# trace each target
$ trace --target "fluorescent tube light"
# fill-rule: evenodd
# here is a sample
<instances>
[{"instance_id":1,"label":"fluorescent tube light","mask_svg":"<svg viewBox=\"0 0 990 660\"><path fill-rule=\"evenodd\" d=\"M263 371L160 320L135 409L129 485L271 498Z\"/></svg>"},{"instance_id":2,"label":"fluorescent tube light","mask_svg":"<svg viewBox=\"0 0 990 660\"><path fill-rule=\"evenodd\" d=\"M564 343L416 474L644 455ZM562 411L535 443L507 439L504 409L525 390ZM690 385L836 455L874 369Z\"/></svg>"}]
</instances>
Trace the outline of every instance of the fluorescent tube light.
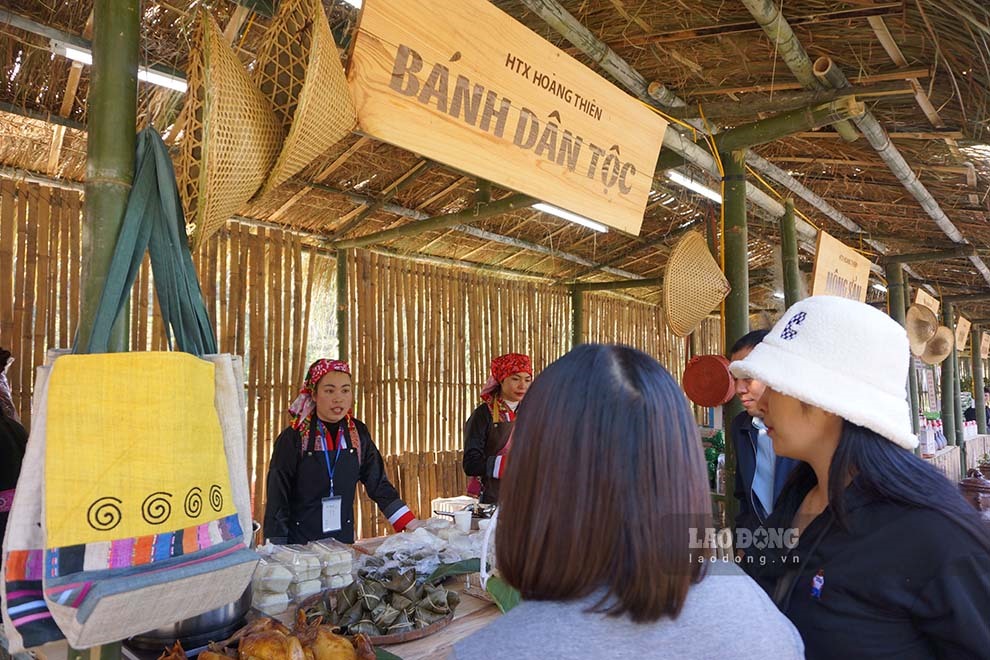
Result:
<instances>
[{"instance_id":1,"label":"fluorescent tube light","mask_svg":"<svg viewBox=\"0 0 990 660\"><path fill-rule=\"evenodd\" d=\"M785 297L784 293L780 292L773 292L773 297L777 299L784 299Z\"/></svg>"},{"instance_id":2,"label":"fluorescent tube light","mask_svg":"<svg viewBox=\"0 0 990 660\"><path fill-rule=\"evenodd\" d=\"M693 179L675 170L671 170L667 172L667 178L672 181L709 199L718 203L722 203L722 196L717 192L697 182Z\"/></svg>"},{"instance_id":3,"label":"fluorescent tube light","mask_svg":"<svg viewBox=\"0 0 990 660\"><path fill-rule=\"evenodd\" d=\"M546 203L540 202L531 207L535 209L561 218L586 227L598 232L605 233L608 229L605 225L585 217L560 208Z\"/></svg>"},{"instance_id":4,"label":"fluorescent tube light","mask_svg":"<svg viewBox=\"0 0 990 660\"><path fill-rule=\"evenodd\" d=\"M362 4L362 0L343 0L345 3L350 5L356 8L361 8Z\"/></svg>"},{"instance_id":5,"label":"fluorescent tube light","mask_svg":"<svg viewBox=\"0 0 990 660\"><path fill-rule=\"evenodd\" d=\"M886 293L888 291L887 287L880 283L875 283L871 286L876 290Z\"/></svg>"},{"instance_id":6,"label":"fluorescent tube light","mask_svg":"<svg viewBox=\"0 0 990 660\"><path fill-rule=\"evenodd\" d=\"M141 66L138 70L137 78L146 82L171 89L185 94L188 87L187 82L182 78ZM92 65L92 55L91 51L75 46L52 40L51 45L51 51L72 60L90 66Z\"/></svg>"}]
</instances>

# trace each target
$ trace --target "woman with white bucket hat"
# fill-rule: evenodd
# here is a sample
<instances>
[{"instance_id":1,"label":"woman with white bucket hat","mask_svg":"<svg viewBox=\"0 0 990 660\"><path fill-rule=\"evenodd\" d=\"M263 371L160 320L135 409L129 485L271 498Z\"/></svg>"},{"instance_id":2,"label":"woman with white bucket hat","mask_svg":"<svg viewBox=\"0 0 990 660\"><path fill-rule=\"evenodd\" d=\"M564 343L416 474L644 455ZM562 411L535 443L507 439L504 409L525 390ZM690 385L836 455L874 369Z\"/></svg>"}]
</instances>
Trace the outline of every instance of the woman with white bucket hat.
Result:
<instances>
[{"instance_id":1,"label":"woman with white bucket hat","mask_svg":"<svg viewBox=\"0 0 990 660\"><path fill-rule=\"evenodd\" d=\"M731 363L733 375L758 379L768 386L758 406L777 454L801 460L766 524L765 566L756 577L802 634L808 659L861 658L882 659L989 658L990 650L990 533L951 481L912 453L918 441L912 432L905 388L909 364L909 346L905 330L888 316L865 304L840 298L817 295L790 307L766 338L744 360ZM773 547L773 538L795 539L788 547ZM778 527L791 533L774 534Z\"/></svg>"}]
</instances>

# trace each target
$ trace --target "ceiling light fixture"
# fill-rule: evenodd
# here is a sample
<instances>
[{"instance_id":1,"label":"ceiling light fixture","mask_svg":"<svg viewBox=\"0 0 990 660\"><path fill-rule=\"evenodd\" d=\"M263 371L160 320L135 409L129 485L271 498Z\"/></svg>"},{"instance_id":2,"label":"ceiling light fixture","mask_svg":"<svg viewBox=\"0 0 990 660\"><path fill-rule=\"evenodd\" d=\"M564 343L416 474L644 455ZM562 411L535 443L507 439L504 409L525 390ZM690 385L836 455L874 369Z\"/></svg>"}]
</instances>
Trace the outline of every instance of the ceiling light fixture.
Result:
<instances>
[{"instance_id":1,"label":"ceiling light fixture","mask_svg":"<svg viewBox=\"0 0 990 660\"><path fill-rule=\"evenodd\" d=\"M540 202L532 206L532 208L561 218L588 228L601 233L605 233L609 230L605 225L585 217L546 203Z\"/></svg>"},{"instance_id":2,"label":"ceiling light fixture","mask_svg":"<svg viewBox=\"0 0 990 660\"><path fill-rule=\"evenodd\" d=\"M189 87L183 78L158 71L144 66L140 66L137 75L138 79L149 83L167 88L184 94ZM88 66L92 66L92 52L84 48L55 40L50 41L50 50L54 53Z\"/></svg>"},{"instance_id":3,"label":"ceiling light fixture","mask_svg":"<svg viewBox=\"0 0 990 660\"><path fill-rule=\"evenodd\" d=\"M700 183L676 170L671 170L667 172L667 178L673 182L701 195L717 203L722 203L722 196L717 192L705 186Z\"/></svg>"}]
</instances>

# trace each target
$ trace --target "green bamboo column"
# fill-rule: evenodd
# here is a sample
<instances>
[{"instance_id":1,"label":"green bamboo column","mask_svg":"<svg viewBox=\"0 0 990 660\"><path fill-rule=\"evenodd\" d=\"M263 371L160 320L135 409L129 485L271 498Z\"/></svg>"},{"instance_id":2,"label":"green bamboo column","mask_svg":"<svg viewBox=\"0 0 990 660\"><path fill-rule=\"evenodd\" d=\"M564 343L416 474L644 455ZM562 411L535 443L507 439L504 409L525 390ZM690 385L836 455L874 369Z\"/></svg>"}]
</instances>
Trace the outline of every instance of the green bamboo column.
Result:
<instances>
[{"instance_id":1,"label":"green bamboo column","mask_svg":"<svg viewBox=\"0 0 990 660\"><path fill-rule=\"evenodd\" d=\"M140 22L137 0L95 0L94 12L93 62L87 104L88 129L84 221L82 227L82 295L77 345L84 351L89 341L95 315L122 223L133 179L136 143L136 106L139 28ZM126 351L128 347L128 316L126 309L112 326L109 351Z\"/></svg>"},{"instance_id":2,"label":"green bamboo column","mask_svg":"<svg viewBox=\"0 0 990 660\"><path fill-rule=\"evenodd\" d=\"M731 290L724 303L725 353L727 354L734 343L749 331L749 295L748 242L746 206L745 149L720 155L724 171L723 200L724 226L724 268ZM734 490L734 482L736 475L736 461L732 442L727 438L725 443L726 501L728 524L733 527L738 506L731 494ZM741 405L736 398L724 406L726 429L734 417L742 411Z\"/></svg>"},{"instance_id":3,"label":"green bamboo column","mask_svg":"<svg viewBox=\"0 0 990 660\"><path fill-rule=\"evenodd\" d=\"M956 444L956 404L954 400L958 399L956 389L956 363L955 348L952 352L942 363L941 368L941 414L944 433L948 444ZM942 319L942 324L954 332L954 327L952 309L952 304L944 302L941 309Z\"/></svg>"},{"instance_id":4,"label":"green bamboo column","mask_svg":"<svg viewBox=\"0 0 990 660\"><path fill-rule=\"evenodd\" d=\"M903 267L900 262L888 262L886 266L888 305L888 314L904 327L906 320L906 301L908 297L904 280ZM910 415L913 432L917 433L919 429L918 417L919 413L919 401L917 387L917 375L914 368L914 358L910 356L907 386L907 393L910 406ZM920 453L920 446L917 452Z\"/></svg>"},{"instance_id":5,"label":"green bamboo column","mask_svg":"<svg viewBox=\"0 0 990 660\"><path fill-rule=\"evenodd\" d=\"M339 248L336 252L336 265L337 271L336 275L337 321L338 353L338 359L346 362L348 358L348 316L349 300L347 268L348 250Z\"/></svg>"},{"instance_id":6,"label":"green bamboo column","mask_svg":"<svg viewBox=\"0 0 990 660\"><path fill-rule=\"evenodd\" d=\"M579 287L571 287L571 301L572 305L571 328L571 343L572 349L585 341L584 332L584 317L583 290Z\"/></svg>"},{"instance_id":7,"label":"green bamboo column","mask_svg":"<svg viewBox=\"0 0 990 660\"><path fill-rule=\"evenodd\" d=\"M982 435L987 433L984 389L985 385L983 367L980 348L981 338L981 327L975 324L972 329L971 340L971 354L975 408L978 433Z\"/></svg>"},{"instance_id":8,"label":"green bamboo column","mask_svg":"<svg viewBox=\"0 0 990 660\"><path fill-rule=\"evenodd\" d=\"M794 199L788 198L785 202L785 213L779 220L781 236L783 280L785 305L788 308L800 300L801 282L800 277L797 236L795 225Z\"/></svg>"}]
</instances>

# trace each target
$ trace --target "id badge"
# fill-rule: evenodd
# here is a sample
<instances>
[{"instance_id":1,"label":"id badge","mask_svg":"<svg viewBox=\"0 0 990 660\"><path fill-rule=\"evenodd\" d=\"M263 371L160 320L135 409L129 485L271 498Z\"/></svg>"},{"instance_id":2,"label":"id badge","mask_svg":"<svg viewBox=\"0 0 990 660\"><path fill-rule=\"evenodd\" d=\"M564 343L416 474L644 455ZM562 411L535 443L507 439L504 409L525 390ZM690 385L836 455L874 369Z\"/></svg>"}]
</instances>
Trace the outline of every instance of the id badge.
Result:
<instances>
[{"instance_id":1,"label":"id badge","mask_svg":"<svg viewBox=\"0 0 990 660\"><path fill-rule=\"evenodd\" d=\"M337 495L332 497L326 497L322 499L322 524L324 533L336 532L341 530L341 520L342 498Z\"/></svg>"}]
</instances>

